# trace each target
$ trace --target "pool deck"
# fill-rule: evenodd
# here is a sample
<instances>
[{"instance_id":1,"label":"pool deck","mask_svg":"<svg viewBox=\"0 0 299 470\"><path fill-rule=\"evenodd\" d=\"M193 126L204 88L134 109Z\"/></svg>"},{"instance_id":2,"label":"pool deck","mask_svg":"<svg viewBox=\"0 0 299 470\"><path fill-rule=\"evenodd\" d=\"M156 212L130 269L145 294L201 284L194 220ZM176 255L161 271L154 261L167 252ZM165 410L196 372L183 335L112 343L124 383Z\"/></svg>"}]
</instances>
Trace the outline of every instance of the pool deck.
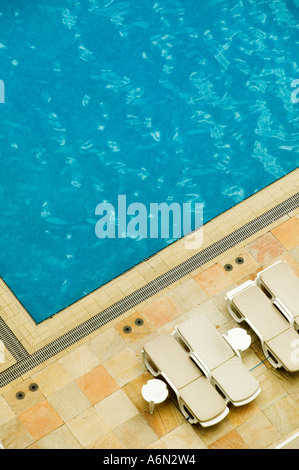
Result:
<instances>
[{"instance_id":1,"label":"pool deck","mask_svg":"<svg viewBox=\"0 0 299 470\"><path fill-rule=\"evenodd\" d=\"M237 325L226 310L224 298L227 291L249 279L253 279L258 271L278 260L285 260L299 276L299 209L297 208L201 266L102 326L0 388L0 439L6 448L81 448L126 449L161 448L175 449L234 448L272 448L293 433L299 430L299 373L291 374L281 370L275 370L264 358L256 335L243 325L252 336L252 345L242 356L245 365L261 384L262 393L251 403L239 408L229 405L230 412L222 422L210 428L187 424L174 402L171 398L157 406L153 415L149 414L148 405L141 396L141 387L151 376L146 370L141 358L143 344L165 331L172 332L175 325L199 312L206 312L222 334ZM186 248L183 239L174 243L144 262L37 326L3 281L0 279L0 315L19 343L21 351L30 356L114 304L191 257L197 252ZM299 174L298 169L204 225L204 244L198 252L223 238L294 195L298 192ZM4 364L0 364L0 374L19 362L6 348ZM38 390L32 393L27 387L33 382L38 385ZM16 400L17 391L25 392L24 400ZM239 256L244 257L244 264L236 265L235 259ZM226 263L232 264L233 270L228 272L223 269ZM132 333L124 333L123 326L132 326ZM144 322L142 326L135 325L135 318L141 318Z\"/></svg>"}]
</instances>

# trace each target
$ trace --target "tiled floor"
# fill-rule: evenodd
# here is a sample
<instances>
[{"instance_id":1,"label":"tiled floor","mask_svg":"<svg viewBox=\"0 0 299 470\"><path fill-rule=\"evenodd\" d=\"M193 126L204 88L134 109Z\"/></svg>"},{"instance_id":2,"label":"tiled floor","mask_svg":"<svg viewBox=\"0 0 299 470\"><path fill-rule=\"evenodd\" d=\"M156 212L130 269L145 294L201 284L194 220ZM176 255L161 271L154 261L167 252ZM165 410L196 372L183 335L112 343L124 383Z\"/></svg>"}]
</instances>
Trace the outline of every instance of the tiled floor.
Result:
<instances>
[{"instance_id":1,"label":"tiled floor","mask_svg":"<svg viewBox=\"0 0 299 470\"><path fill-rule=\"evenodd\" d=\"M224 254L215 261L187 276L153 297L133 311L128 312L45 363L39 366L0 390L0 438L6 448L45 449L49 448L156 449L177 449L272 448L291 434L299 430L299 372L292 374L272 368L262 355L257 336L244 326L252 335L252 345L243 355L244 364L261 384L262 392L254 401L247 405L237 408L229 405L230 412L222 422L209 428L188 424L179 411L172 393L169 399L156 407L153 415L149 414L147 402L142 398L141 388L151 376L142 363L141 352L144 343L166 331L172 332L175 325L199 312L205 312L222 334L236 325L226 310L224 299L227 291L248 279L253 279L258 271L279 259L285 260L299 276L299 211L295 211L273 226ZM17 400L15 394L20 391L26 392L24 400ZM38 391L31 392L28 387L33 382L38 384ZM234 261L239 255L244 258L244 264L238 264ZM232 264L233 270L228 272L223 269L226 263ZM123 328L128 325L133 329L130 333L124 332ZM135 324L135 319L143 319L143 324L139 326ZM86 304L85 309L92 308L91 304Z\"/></svg>"},{"instance_id":2,"label":"tiled floor","mask_svg":"<svg viewBox=\"0 0 299 470\"><path fill-rule=\"evenodd\" d=\"M224 299L227 291L249 279L254 279L257 272L279 259L286 261L299 277L299 209L282 218L183 278L60 353L0 389L0 439L6 448L51 449L60 448L139 449L180 449L271 448L299 429L299 372L294 374L272 368L263 355L257 337L244 325L252 337L251 347L242 355L245 366L261 384L262 392L252 403L238 408L229 405L230 412L222 422L209 428L188 424L178 409L173 394L163 403L157 406L153 415L149 414L148 403L142 398L141 388L151 376L143 364L141 353L144 343L164 332L172 332L175 325L199 312L205 312L222 334L237 325L227 312ZM35 326L27 313L0 279L0 315L30 354L168 270L194 254L185 249L182 241L178 241L121 277L70 306L53 318ZM205 226L204 238L206 247L294 194L298 185L299 169L216 218ZM0 365L0 372L17 361L5 350L6 363ZM20 391L25 392L25 398L19 401L15 394ZM39 388L33 392L28 389L33 381ZM236 264L236 258L242 256L244 264ZM226 263L233 266L232 272L224 269ZM130 334L123 330L124 326L131 326ZM135 322L138 318L144 322L139 326Z\"/></svg>"}]
</instances>

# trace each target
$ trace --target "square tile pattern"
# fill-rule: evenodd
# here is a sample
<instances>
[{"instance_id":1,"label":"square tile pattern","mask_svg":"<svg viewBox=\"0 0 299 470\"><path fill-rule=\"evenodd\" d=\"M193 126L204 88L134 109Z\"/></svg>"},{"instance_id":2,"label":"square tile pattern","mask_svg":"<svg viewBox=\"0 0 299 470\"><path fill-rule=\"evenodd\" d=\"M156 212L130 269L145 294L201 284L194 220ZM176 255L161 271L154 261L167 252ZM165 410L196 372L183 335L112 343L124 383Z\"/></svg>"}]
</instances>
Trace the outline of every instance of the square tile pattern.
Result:
<instances>
[{"instance_id":1,"label":"square tile pattern","mask_svg":"<svg viewBox=\"0 0 299 470\"><path fill-rule=\"evenodd\" d=\"M290 217L274 227L219 257L215 262L163 290L133 311L123 315L55 359L4 388L0 396L0 439L6 448L53 449L67 448L138 449L259 449L272 448L292 433L299 430L299 373L290 374L282 370L276 370L263 360L257 337L251 331L252 345L243 355L243 362L261 384L262 392L254 401L242 407L229 406L230 412L222 422L209 428L188 424L180 412L172 395L163 403L155 407L154 415L149 413L148 404L141 395L141 388L152 377L143 364L141 352L143 343L165 331L172 331L175 324L193 316L197 311L205 312L222 333L236 325L226 311L224 299L227 291L248 279L253 279L258 271L279 259L284 260L299 274L299 214ZM39 385L37 391L29 392L29 386L33 381ZM23 390L26 397L18 401L15 394ZM122 329L128 325L132 327L131 333L127 334ZM230 272L224 269L225 264L231 264L233 268ZM135 325L135 319L143 319L142 325ZM238 265L235 260L241 256L244 262ZM93 308L93 303L86 303L85 308Z\"/></svg>"}]
</instances>

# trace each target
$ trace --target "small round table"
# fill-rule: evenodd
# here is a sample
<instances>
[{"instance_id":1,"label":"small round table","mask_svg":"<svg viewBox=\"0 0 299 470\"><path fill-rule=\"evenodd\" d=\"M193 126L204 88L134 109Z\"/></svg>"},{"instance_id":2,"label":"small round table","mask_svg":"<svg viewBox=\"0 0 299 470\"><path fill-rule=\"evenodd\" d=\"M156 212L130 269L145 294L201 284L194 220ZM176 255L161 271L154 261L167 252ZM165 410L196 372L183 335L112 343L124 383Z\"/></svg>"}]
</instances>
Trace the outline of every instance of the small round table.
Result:
<instances>
[{"instance_id":1,"label":"small round table","mask_svg":"<svg viewBox=\"0 0 299 470\"><path fill-rule=\"evenodd\" d=\"M147 384L143 385L142 390L142 395L145 400L149 403L149 408L150 414L153 414L155 405L163 402L168 396L168 390L165 383L161 380L157 379L148 380Z\"/></svg>"},{"instance_id":2,"label":"small round table","mask_svg":"<svg viewBox=\"0 0 299 470\"><path fill-rule=\"evenodd\" d=\"M228 331L226 335L224 335L225 338L234 349L240 352L242 352L249 348L249 347L251 343L251 336L244 329L240 328L233 328Z\"/></svg>"}]
</instances>

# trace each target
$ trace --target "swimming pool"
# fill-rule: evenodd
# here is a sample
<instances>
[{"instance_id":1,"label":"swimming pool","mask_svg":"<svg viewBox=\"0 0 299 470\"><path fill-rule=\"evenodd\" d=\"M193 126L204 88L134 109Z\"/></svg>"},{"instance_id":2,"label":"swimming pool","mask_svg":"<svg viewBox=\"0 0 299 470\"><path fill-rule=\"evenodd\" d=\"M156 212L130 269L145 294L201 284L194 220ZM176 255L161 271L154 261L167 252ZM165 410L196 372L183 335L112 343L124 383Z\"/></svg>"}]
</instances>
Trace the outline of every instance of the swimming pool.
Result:
<instances>
[{"instance_id":1,"label":"swimming pool","mask_svg":"<svg viewBox=\"0 0 299 470\"><path fill-rule=\"evenodd\" d=\"M299 78L296 50L297 12L298 2L278 0L254 2L174 0L150 1L92 0L88 2L69 0L18 2L3 0L0 7L0 78L5 84L5 103L0 104L1 213L0 224L0 274L38 324L42 321L171 243L173 239L100 239L95 236L96 206L104 200L116 205L118 195L126 195L128 203L140 202L147 206L152 202L204 203L204 223L291 171L298 166L298 104L291 100L292 81Z\"/></svg>"}]
</instances>

